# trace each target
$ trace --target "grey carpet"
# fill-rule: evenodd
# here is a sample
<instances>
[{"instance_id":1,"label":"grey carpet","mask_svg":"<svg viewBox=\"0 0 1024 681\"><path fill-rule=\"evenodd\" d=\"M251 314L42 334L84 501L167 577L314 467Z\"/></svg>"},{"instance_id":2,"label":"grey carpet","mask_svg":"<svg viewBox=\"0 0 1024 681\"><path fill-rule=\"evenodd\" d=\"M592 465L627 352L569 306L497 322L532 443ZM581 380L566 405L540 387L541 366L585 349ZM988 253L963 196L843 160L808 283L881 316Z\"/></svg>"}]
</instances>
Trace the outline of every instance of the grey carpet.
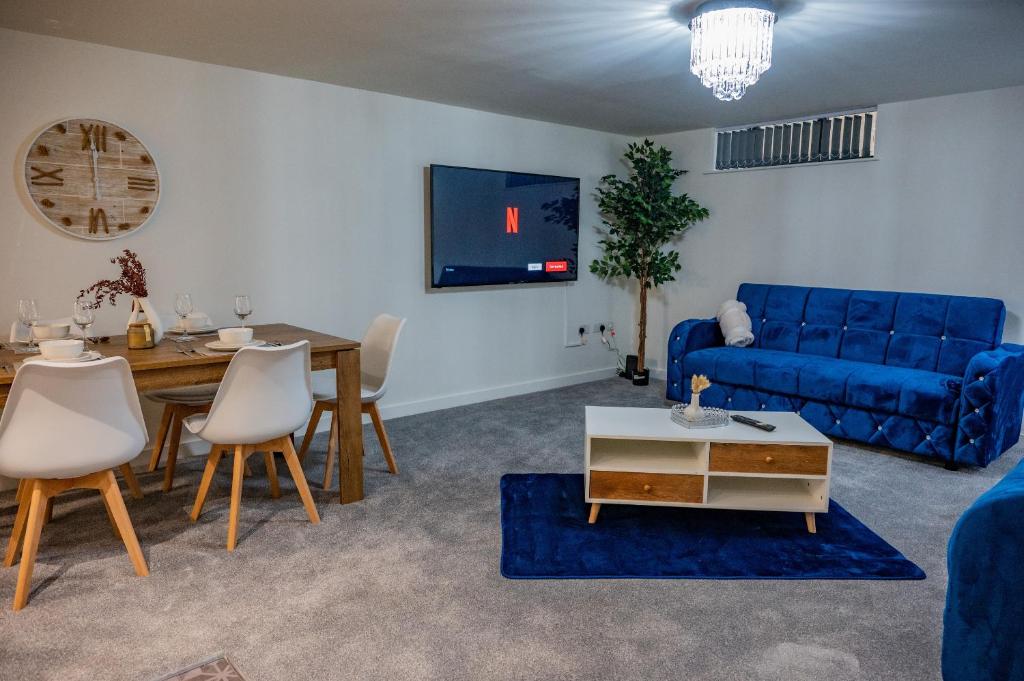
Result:
<instances>
[{"instance_id":1,"label":"grey carpet","mask_svg":"<svg viewBox=\"0 0 1024 681\"><path fill-rule=\"evenodd\" d=\"M399 477L388 476L372 430L367 429L367 500L342 507L313 483L323 523L310 526L286 475L282 499L270 500L258 458L243 498L239 546L233 554L225 552L228 466L223 463L202 520L194 526L187 518L203 462L193 459L181 468L172 493L159 493L159 475L143 475L147 498L126 501L152 570L148 578L136 578L122 547L112 538L100 500L87 493L58 501L53 524L45 528L30 606L18 614L9 611L17 570L0 570L0 679L152 679L214 653L226 652L253 681L300 679L588 679L926 680L938 679L947 536L965 507L1021 459L1020 445L987 469L950 472L920 459L840 443L835 450L833 497L928 573L928 580L911 582L743 581L509 581L499 576L499 478L505 472L573 472L582 467L583 407L588 404L661 406L662 384L640 389L614 379L391 421L386 423L402 470ZM5 542L13 516L13 494L0 495L0 536ZM324 436L306 469L311 481L320 479Z\"/></svg>"}]
</instances>

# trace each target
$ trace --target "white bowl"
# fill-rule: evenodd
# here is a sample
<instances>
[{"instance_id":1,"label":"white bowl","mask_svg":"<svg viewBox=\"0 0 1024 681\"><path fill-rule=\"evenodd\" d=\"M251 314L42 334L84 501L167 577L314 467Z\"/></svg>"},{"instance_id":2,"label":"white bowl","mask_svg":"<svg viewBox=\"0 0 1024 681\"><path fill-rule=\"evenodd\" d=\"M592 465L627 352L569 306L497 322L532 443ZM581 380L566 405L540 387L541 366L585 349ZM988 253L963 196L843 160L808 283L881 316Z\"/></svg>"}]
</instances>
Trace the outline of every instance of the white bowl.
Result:
<instances>
[{"instance_id":1,"label":"white bowl","mask_svg":"<svg viewBox=\"0 0 1024 681\"><path fill-rule=\"evenodd\" d=\"M38 324L32 327L33 336L38 340L64 339L70 334L70 324L54 323L48 323L46 324Z\"/></svg>"},{"instance_id":2,"label":"white bowl","mask_svg":"<svg viewBox=\"0 0 1024 681\"><path fill-rule=\"evenodd\" d=\"M68 339L66 340L52 340L44 341L39 344L41 355L45 360L65 360L77 358L84 352L84 342L79 339Z\"/></svg>"},{"instance_id":3,"label":"white bowl","mask_svg":"<svg viewBox=\"0 0 1024 681\"><path fill-rule=\"evenodd\" d=\"M253 337L253 329L248 327L244 328L239 327L223 328L218 331L219 340L225 344L241 346L252 341Z\"/></svg>"}]
</instances>

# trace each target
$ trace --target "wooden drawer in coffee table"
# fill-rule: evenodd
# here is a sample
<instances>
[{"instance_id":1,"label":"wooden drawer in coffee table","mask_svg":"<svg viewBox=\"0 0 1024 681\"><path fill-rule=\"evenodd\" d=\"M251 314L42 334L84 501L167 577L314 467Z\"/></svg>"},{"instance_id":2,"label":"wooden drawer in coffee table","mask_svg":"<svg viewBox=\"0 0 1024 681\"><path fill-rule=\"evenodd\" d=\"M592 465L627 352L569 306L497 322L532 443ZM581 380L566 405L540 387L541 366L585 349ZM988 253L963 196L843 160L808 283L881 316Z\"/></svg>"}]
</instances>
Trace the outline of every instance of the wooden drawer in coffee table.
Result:
<instances>
[{"instance_id":1,"label":"wooden drawer in coffee table","mask_svg":"<svg viewBox=\"0 0 1024 681\"><path fill-rule=\"evenodd\" d=\"M713 443L710 446L709 470L713 472L724 472L808 475L826 475L828 471L829 448L825 446L736 443Z\"/></svg>"},{"instance_id":2,"label":"wooden drawer in coffee table","mask_svg":"<svg viewBox=\"0 0 1024 681\"><path fill-rule=\"evenodd\" d=\"M663 474L603 471L595 471L590 472L590 497L598 499L663 502L692 503L703 503L704 477L699 475Z\"/></svg>"}]
</instances>

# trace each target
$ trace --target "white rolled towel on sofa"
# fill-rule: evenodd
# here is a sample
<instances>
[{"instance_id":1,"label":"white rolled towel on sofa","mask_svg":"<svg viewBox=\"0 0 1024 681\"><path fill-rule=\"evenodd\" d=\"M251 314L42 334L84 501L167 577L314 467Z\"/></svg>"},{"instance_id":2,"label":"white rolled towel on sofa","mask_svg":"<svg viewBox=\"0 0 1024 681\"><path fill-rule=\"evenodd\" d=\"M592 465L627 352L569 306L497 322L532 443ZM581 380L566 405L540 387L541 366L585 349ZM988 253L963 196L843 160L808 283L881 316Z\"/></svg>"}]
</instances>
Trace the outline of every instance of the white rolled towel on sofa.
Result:
<instances>
[{"instance_id":1,"label":"white rolled towel on sofa","mask_svg":"<svg viewBox=\"0 0 1024 681\"><path fill-rule=\"evenodd\" d=\"M727 346L740 347L746 347L754 341L751 318L746 312L746 304L736 300L728 300L721 305L716 317L718 321Z\"/></svg>"}]
</instances>

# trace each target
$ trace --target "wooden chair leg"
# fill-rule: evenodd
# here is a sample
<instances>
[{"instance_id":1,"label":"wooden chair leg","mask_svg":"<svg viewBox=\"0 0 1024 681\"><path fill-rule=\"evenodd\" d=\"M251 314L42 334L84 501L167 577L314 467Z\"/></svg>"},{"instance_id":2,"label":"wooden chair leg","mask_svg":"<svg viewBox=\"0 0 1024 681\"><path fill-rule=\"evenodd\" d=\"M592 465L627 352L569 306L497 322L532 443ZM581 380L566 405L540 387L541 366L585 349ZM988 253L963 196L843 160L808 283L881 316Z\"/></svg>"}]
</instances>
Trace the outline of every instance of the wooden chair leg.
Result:
<instances>
[{"instance_id":1,"label":"wooden chair leg","mask_svg":"<svg viewBox=\"0 0 1024 681\"><path fill-rule=\"evenodd\" d=\"M28 496L30 503L21 560L13 605L15 611L21 610L27 603L29 595L31 579L38 548L45 510L46 496L41 482L33 479Z\"/></svg>"},{"instance_id":2,"label":"wooden chair leg","mask_svg":"<svg viewBox=\"0 0 1024 681\"><path fill-rule=\"evenodd\" d=\"M297 455L290 438L286 437L282 439L282 444L284 448L284 457L310 520L314 524L318 524L320 520L317 510L312 498L301 464L298 459Z\"/></svg>"},{"instance_id":3,"label":"wooden chair leg","mask_svg":"<svg viewBox=\"0 0 1024 681\"><path fill-rule=\"evenodd\" d=\"M195 502L190 517L193 522L197 521L201 513L218 464L223 454L223 449L220 445L214 444L211 449L201 481Z\"/></svg>"},{"instance_id":4,"label":"wooden chair leg","mask_svg":"<svg viewBox=\"0 0 1024 681\"><path fill-rule=\"evenodd\" d=\"M3 563L3 567L11 567L14 563L17 550L21 543L30 509L30 500L31 480L20 480L16 496L18 507L8 544Z\"/></svg>"},{"instance_id":5,"label":"wooden chair leg","mask_svg":"<svg viewBox=\"0 0 1024 681\"><path fill-rule=\"evenodd\" d=\"M280 497L280 490L275 461L273 452L268 451L264 453L264 460L267 473L270 483L271 494L272 498L276 499Z\"/></svg>"},{"instance_id":6,"label":"wooden chair leg","mask_svg":"<svg viewBox=\"0 0 1024 681\"><path fill-rule=\"evenodd\" d=\"M316 401L313 408L313 412L298 452L299 462L304 462L305 457L315 434L316 428L323 414L326 409L326 405L320 401Z\"/></svg>"},{"instance_id":7,"label":"wooden chair leg","mask_svg":"<svg viewBox=\"0 0 1024 681\"><path fill-rule=\"evenodd\" d=\"M125 480L125 482L133 498L138 499L142 499L144 496L138 481L129 463L126 463L120 466L120 470Z\"/></svg>"},{"instance_id":8,"label":"wooden chair leg","mask_svg":"<svg viewBox=\"0 0 1024 681\"><path fill-rule=\"evenodd\" d=\"M125 505L113 471L108 471L106 477L101 481L99 490L106 502L124 544L138 576L148 576L149 572L147 565Z\"/></svg>"},{"instance_id":9,"label":"wooden chair leg","mask_svg":"<svg viewBox=\"0 0 1024 681\"><path fill-rule=\"evenodd\" d=\"M101 493L101 497L114 535L118 540L122 539L120 531L118 527L117 521L109 504L107 497Z\"/></svg>"},{"instance_id":10,"label":"wooden chair leg","mask_svg":"<svg viewBox=\"0 0 1024 681\"><path fill-rule=\"evenodd\" d=\"M184 414L178 407L174 407L170 441L168 448L167 459L163 487L163 491L168 492L172 489L175 470L183 423Z\"/></svg>"},{"instance_id":11,"label":"wooden chair leg","mask_svg":"<svg viewBox=\"0 0 1024 681\"><path fill-rule=\"evenodd\" d=\"M233 551L236 545L238 524L246 451L246 447L242 445L236 445L234 457L228 532L227 541L227 551Z\"/></svg>"},{"instance_id":12,"label":"wooden chair leg","mask_svg":"<svg viewBox=\"0 0 1024 681\"><path fill-rule=\"evenodd\" d=\"M153 449L147 471L152 472L156 470L158 466L162 451L174 412L174 406L171 404L165 404L163 413L160 424L154 443Z\"/></svg>"},{"instance_id":13,"label":"wooden chair leg","mask_svg":"<svg viewBox=\"0 0 1024 681\"><path fill-rule=\"evenodd\" d=\"M323 484L323 489L330 489L332 483L333 467L336 451L338 420L332 412L328 447L325 462Z\"/></svg>"},{"instance_id":14,"label":"wooden chair leg","mask_svg":"<svg viewBox=\"0 0 1024 681\"><path fill-rule=\"evenodd\" d=\"M52 521L54 503L55 497L49 497L46 502L46 506L43 520L44 526Z\"/></svg>"},{"instance_id":15,"label":"wooden chair leg","mask_svg":"<svg viewBox=\"0 0 1024 681\"><path fill-rule=\"evenodd\" d=\"M374 427L379 441L381 445L389 470L391 474L397 474L398 470L396 462L394 458L390 443L383 424L379 408L376 401L365 406L365 411L369 412Z\"/></svg>"}]
</instances>

